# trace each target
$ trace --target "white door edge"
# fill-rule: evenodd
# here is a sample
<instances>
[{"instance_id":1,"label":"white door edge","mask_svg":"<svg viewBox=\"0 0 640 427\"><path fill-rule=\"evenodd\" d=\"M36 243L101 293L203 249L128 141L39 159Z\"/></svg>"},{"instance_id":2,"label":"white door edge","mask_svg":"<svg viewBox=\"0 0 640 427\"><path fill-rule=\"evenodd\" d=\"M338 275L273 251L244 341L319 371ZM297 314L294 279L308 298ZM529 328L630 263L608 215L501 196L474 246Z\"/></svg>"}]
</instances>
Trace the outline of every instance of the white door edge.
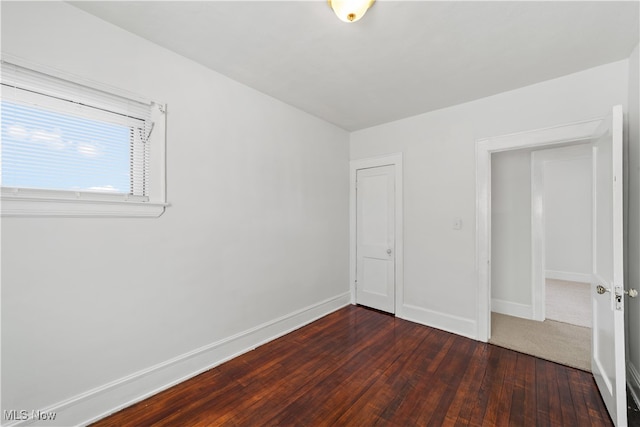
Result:
<instances>
[{"instance_id":1,"label":"white door edge","mask_svg":"<svg viewBox=\"0 0 640 427\"><path fill-rule=\"evenodd\" d=\"M357 159L351 159L350 164L350 194L349 198L350 238L349 283L352 304L356 303L355 285L356 277L356 196L356 180L357 170L389 165L395 165L395 284L395 316L403 317L402 311L403 303L403 183L402 179L403 173L402 165L403 159L402 153L393 153L386 155Z\"/></svg>"}]
</instances>

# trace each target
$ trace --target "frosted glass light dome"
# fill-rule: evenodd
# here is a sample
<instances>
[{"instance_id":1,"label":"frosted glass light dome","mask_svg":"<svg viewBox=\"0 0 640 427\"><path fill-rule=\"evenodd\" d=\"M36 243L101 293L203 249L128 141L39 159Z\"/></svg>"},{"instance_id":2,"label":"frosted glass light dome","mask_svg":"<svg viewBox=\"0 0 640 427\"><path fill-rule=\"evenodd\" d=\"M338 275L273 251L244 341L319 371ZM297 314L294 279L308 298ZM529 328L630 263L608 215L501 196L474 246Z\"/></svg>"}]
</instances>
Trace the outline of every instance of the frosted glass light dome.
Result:
<instances>
[{"instance_id":1,"label":"frosted glass light dome","mask_svg":"<svg viewBox=\"0 0 640 427\"><path fill-rule=\"evenodd\" d=\"M349 23L355 22L362 18L366 12L374 2L376 0L328 0L329 4L341 21Z\"/></svg>"}]
</instances>

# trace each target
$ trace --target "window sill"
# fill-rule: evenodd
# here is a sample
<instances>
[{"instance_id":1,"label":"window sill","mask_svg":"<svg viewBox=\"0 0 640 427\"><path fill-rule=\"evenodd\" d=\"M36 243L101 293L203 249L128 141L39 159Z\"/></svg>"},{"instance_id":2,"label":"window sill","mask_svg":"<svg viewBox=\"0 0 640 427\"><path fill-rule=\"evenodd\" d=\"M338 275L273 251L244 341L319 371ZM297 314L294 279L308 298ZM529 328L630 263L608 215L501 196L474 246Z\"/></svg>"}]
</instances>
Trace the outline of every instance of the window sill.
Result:
<instances>
[{"instance_id":1,"label":"window sill","mask_svg":"<svg viewBox=\"0 0 640 427\"><path fill-rule=\"evenodd\" d=\"M69 199L42 197L9 196L2 194L1 213L2 217L159 217L170 204L162 203L118 200Z\"/></svg>"}]
</instances>

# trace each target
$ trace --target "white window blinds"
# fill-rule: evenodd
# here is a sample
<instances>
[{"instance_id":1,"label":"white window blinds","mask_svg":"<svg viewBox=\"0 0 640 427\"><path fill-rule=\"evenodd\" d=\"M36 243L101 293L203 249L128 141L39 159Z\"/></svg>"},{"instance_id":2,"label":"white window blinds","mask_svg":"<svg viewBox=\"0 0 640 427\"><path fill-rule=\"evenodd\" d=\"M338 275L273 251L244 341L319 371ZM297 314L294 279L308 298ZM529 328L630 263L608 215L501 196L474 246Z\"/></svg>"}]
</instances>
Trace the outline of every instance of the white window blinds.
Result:
<instances>
[{"instance_id":1,"label":"white window blinds","mask_svg":"<svg viewBox=\"0 0 640 427\"><path fill-rule=\"evenodd\" d=\"M152 128L150 103L123 97L87 86L2 61L1 73L2 188L56 190L95 193L106 193L125 195L127 199L148 201L149 171L149 147L148 138Z\"/></svg>"}]
</instances>

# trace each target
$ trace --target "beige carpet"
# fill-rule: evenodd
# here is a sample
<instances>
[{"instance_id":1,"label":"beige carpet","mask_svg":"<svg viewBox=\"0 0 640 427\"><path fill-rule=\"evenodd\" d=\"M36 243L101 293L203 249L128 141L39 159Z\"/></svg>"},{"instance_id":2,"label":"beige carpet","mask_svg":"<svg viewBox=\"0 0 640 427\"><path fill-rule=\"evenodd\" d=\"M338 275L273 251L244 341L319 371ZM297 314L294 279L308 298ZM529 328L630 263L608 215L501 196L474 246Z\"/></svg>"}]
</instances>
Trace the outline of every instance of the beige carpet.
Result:
<instances>
[{"instance_id":1,"label":"beige carpet","mask_svg":"<svg viewBox=\"0 0 640 427\"><path fill-rule=\"evenodd\" d=\"M545 301L546 305L545 309L546 318L552 320L591 328L591 284L550 279L546 279Z\"/></svg>"},{"instance_id":2,"label":"beige carpet","mask_svg":"<svg viewBox=\"0 0 640 427\"><path fill-rule=\"evenodd\" d=\"M504 315L492 312L492 322L490 343L496 345L539 357L548 360L587 371L591 372L591 332L590 328L549 320L541 322Z\"/></svg>"}]
</instances>

